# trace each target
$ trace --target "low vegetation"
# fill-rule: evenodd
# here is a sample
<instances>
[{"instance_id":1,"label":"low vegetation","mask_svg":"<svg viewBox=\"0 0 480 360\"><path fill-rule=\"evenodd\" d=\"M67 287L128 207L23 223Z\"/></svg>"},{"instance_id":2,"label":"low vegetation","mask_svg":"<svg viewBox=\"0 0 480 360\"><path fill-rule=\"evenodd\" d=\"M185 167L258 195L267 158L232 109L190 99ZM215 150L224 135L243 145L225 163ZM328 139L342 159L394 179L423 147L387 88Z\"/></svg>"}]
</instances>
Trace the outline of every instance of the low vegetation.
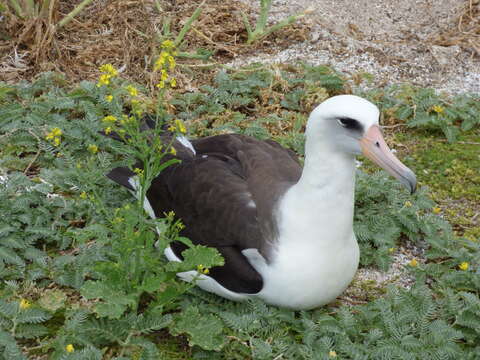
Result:
<instances>
[{"instance_id":1,"label":"low vegetation","mask_svg":"<svg viewBox=\"0 0 480 360\"><path fill-rule=\"evenodd\" d=\"M137 54L139 39L148 44L144 59L147 70L142 69L142 86L128 81L110 64L101 65L97 80L72 84L58 74L49 73L15 84L0 83L0 265L0 359L410 359L476 359L480 351L480 243L479 192L480 99L478 94L463 94L453 97L405 84L367 90L358 85L371 80L367 73L348 78L327 66L292 65L270 66L255 64L237 70L218 64L216 70L180 64L190 78L200 78L198 88L184 89L187 81L177 69L177 58L209 60L214 51L186 46L185 36L190 30L217 50L233 54L236 48L216 43L209 27L207 36L193 24L204 10L215 13L203 0L176 26L157 0L148 8L130 7L130 2L117 2L125 17L151 16L141 29L122 29L122 35L132 30L136 37L123 39ZM194 245L180 234L184 226L172 212L153 220L143 210L143 197L155 176L174 161L176 149L160 140L162 129L194 137L233 132L273 139L303 156L303 130L312 107L330 96L345 93L358 93L379 105L388 141L399 151L403 161L417 172L421 187L412 197L397 183L366 161L357 170L355 229L361 248L361 267L386 272L402 248L414 247L418 250L403 265L402 276L410 278L411 287L392 283L385 287L356 280L348 298L313 311L296 312L270 307L260 302L234 303L204 292L177 279L176 272L190 270L205 273L224 262L216 250ZM21 35L11 44L26 46L35 60L60 55L58 29L77 27L71 19L80 17L91 0L82 0L75 5L51 1L8 0L0 8L9 23L6 39L15 31ZM260 16L254 22L242 11L244 29L232 31L233 43L244 38L243 49L258 45L270 35L293 24L305 14L294 15L272 24L268 20L272 0L260 0ZM128 166L138 177L138 189L134 197L104 176L116 166ZM171 241L181 241L187 245L183 263L167 263L161 253ZM103 29L94 42L101 41L105 56L111 56L111 42ZM118 4L110 3L101 11L111 20L110 12ZM144 121L154 121L161 126L145 131ZM130 68L144 64L131 57ZM58 17L60 5L68 7ZM114 20L107 25L116 30Z\"/></svg>"},{"instance_id":2,"label":"low vegetation","mask_svg":"<svg viewBox=\"0 0 480 360\"><path fill-rule=\"evenodd\" d=\"M171 131L201 136L235 131L262 138L271 137L302 155L304 126L311 107L329 96L351 91L346 78L328 67L255 65L237 70L221 69L212 81L191 92L177 92L174 74L175 42L163 42L163 53L157 60L158 86L154 93L121 79L113 66L102 66L98 82L83 82L72 87L59 75L48 73L30 83L0 84L0 206L3 215L0 221L0 273L3 280L0 290L0 356L5 359L45 358L58 359L333 359L475 359L480 351L480 293L478 228L471 221L460 230L446 222L451 199L466 199L465 218L478 211L478 177L453 176L457 172L480 167L478 153L471 148L480 141L478 99L469 94L453 98L405 85L360 93L376 102L382 110L384 125L399 127L391 142L412 147L404 160L415 170L424 186L412 197L383 172L374 172L367 162L357 173L355 227L361 247L361 265L387 270L399 246L409 243L425 249L425 255L406 264L404 271L414 278L414 285L408 289L392 285L368 302L357 305L341 301L313 311L295 312L268 306L259 302L233 303L191 287L175 278L175 272L196 269L202 273L224 261L215 250L193 245L179 235L183 225L171 214L152 220L143 210L142 198L153 177L162 170L157 161L176 153L174 148L159 141L160 129L141 131L145 115L167 125ZM137 199L104 177L111 168L125 164L138 174L140 187ZM161 252L174 239L189 244L184 264L167 264ZM452 176L448 178L459 191L451 191L442 174L450 168ZM117 134L123 141L113 140L101 134ZM138 169L136 161L141 160L144 166Z\"/></svg>"}]
</instances>

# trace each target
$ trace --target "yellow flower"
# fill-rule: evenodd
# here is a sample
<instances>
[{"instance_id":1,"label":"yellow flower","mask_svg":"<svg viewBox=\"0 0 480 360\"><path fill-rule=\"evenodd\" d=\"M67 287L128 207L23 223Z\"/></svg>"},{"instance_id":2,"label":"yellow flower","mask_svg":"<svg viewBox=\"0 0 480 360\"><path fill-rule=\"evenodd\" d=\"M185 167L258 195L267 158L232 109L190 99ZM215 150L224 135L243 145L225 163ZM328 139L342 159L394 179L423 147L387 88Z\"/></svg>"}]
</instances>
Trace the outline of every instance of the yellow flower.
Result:
<instances>
[{"instance_id":1,"label":"yellow flower","mask_svg":"<svg viewBox=\"0 0 480 360\"><path fill-rule=\"evenodd\" d=\"M120 217L116 216L118 217L116 217L113 219L113 223L122 223L124 220L124 218Z\"/></svg>"},{"instance_id":2,"label":"yellow flower","mask_svg":"<svg viewBox=\"0 0 480 360\"><path fill-rule=\"evenodd\" d=\"M175 148L172 146L170 149L170 154L174 155L175 156L176 156L177 152Z\"/></svg>"},{"instance_id":3,"label":"yellow flower","mask_svg":"<svg viewBox=\"0 0 480 360\"><path fill-rule=\"evenodd\" d=\"M23 310L27 309L31 307L31 302L27 300L22 298L19 304L20 309Z\"/></svg>"},{"instance_id":4,"label":"yellow flower","mask_svg":"<svg viewBox=\"0 0 480 360\"><path fill-rule=\"evenodd\" d=\"M158 58L155 63L154 66L153 70L156 71L158 71L161 67L162 69L163 63L162 61L161 58Z\"/></svg>"},{"instance_id":5,"label":"yellow flower","mask_svg":"<svg viewBox=\"0 0 480 360\"><path fill-rule=\"evenodd\" d=\"M182 230L185 228L185 224L184 226L180 221L178 221L175 226L178 230Z\"/></svg>"},{"instance_id":6,"label":"yellow flower","mask_svg":"<svg viewBox=\"0 0 480 360\"><path fill-rule=\"evenodd\" d=\"M164 69L162 69L161 72L161 80L164 81L168 79L168 74L166 70Z\"/></svg>"},{"instance_id":7,"label":"yellow flower","mask_svg":"<svg viewBox=\"0 0 480 360\"><path fill-rule=\"evenodd\" d=\"M202 264L199 264L197 267L197 271L201 273L206 275L209 274L209 269L204 267Z\"/></svg>"},{"instance_id":8,"label":"yellow flower","mask_svg":"<svg viewBox=\"0 0 480 360\"><path fill-rule=\"evenodd\" d=\"M84 191L80 194L80 198L82 199L86 199L87 197L87 195L85 191Z\"/></svg>"},{"instance_id":9,"label":"yellow flower","mask_svg":"<svg viewBox=\"0 0 480 360\"><path fill-rule=\"evenodd\" d=\"M393 247L389 248L388 251L389 253L393 253L395 250L395 248Z\"/></svg>"},{"instance_id":10,"label":"yellow flower","mask_svg":"<svg viewBox=\"0 0 480 360\"><path fill-rule=\"evenodd\" d=\"M65 350L69 353L70 353L74 352L75 348L74 347L72 344L68 344L67 346L66 344Z\"/></svg>"},{"instance_id":11,"label":"yellow flower","mask_svg":"<svg viewBox=\"0 0 480 360\"><path fill-rule=\"evenodd\" d=\"M175 46L174 42L171 40L166 40L161 43L161 47L168 50L174 48Z\"/></svg>"},{"instance_id":12,"label":"yellow flower","mask_svg":"<svg viewBox=\"0 0 480 360\"><path fill-rule=\"evenodd\" d=\"M467 262L463 262L458 266L460 270L467 271L469 267L469 263Z\"/></svg>"},{"instance_id":13,"label":"yellow flower","mask_svg":"<svg viewBox=\"0 0 480 360\"><path fill-rule=\"evenodd\" d=\"M176 128L180 133L185 134L186 134L187 131L185 126L183 122L179 119L174 120Z\"/></svg>"},{"instance_id":14,"label":"yellow flower","mask_svg":"<svg viewBox=\"0 0 480 360\"><path fill-rule=\"evenodd\" d=\"M55 146L59 146L61 142L61 139L59 137L55 137L53 140L54 147Z\"/></svg>"},{"instance_id":15,"label":"yellow flower","mask_svg":"<svg viewBox=\"0 0 480 360\"><path fill-rule=\"evenodd\" d=\"M433 213L438 214L441 212L441 208L439 207L435 207L432 209Z\"/></svg>"},{"instance_id":16,"label":"yellow flower","mask_svg":"<svg viewBox=\"0 0 480 360\"><path fill-rule=\"evenodd\" d=\"M46 138L48 140L54 140L54 138L59 137L63 134L62 130L56 127L54 129L53 127L49 133L47 133Z\"/></svg>"},{"instance_id":17,"label":"yellow flower","mask_svg":"<svg viewBox=\"0 0 480 360\"><path fill-rule=\"evenodd\" d=\"M337 357L337 353L335 351L331 350L329 353L329 357Z\"/></svg>"},{"instance_id":18,"label":"yellow flower","mask_svg":"<svg viewBox=\"0 0 480 360\"><path fill-rule=\"evenodd\" d=\"M433 111L439 114L443 113L444 112L444 108L440 105L434 105L432 108Z\"/></svg>"},{"instance_id":19,"label":"yellow flower","mask_svg":"<svg viewBox=\"0 0 480 360\"><path fill-rule=\"evenodd\" d=\"M112 128L110 126L106 128L105 129L104 131L106 135L110 134L112 132Z\"/></svg>"},{"instance_id":20,"label":"yellow flower","mask_svg":"<svg viewBox=\"0 0 480 360\"><path fill-rule=\"evenodd\" d=\"M91 145L88 145L87 150L93 154L96 154L98 151L98 146L93 144L89 144Z\"/></svg>"},{"instance_id":21,"label":"yellow flower","mask_svg":"<svg viewBox=\"0 0 480 360\"><path fill-rule=\"evenodd\" d=\"M109 116L105 116L102 120L102 122L107 123L114 123L118 120L117 119L116 117L112 115L107 115Z\"/></svg>"},{"instance_id":22,"label":"yellow flower","mask_svg":"<svg viewBox=\"0 0 480 360\"><path fill-rule=\"evenodd\" d=\"M166 129L171 132L175 132L176 131L176 127L173 125L171 125Z\"/></svg>"},{"instance_id":23,"label":"yellow flower","mask_svg":"<svg viewBox=\"0 0 480 360\"><path fill-rule=\"evenodd\" d=\"M158 87L156 88L163 89L165 87L165 83L164 81L160 81L156 86Z\"/></svg>"},{"instance_id":24,"label":"yellow flower","mask_svg":"<svg viewBox=\"0 0 480 360\"><path fill-rule=\"evenodd\" d=\"M170 81L170 86L172 87L176 87L177 83L175 78L172 78Z\"/></svg>"},{"instance_id":25,"label":"yellow flower","mask_svg":"<svg viewBox=\"0 0 480 360\"><path fill-rule=\"evenodd\" d=\"M154 71L157 71L163 67L167 60L168 56L170 56L168 52L164 51L162 51L156 61L154 67Z\"/></svg>"},{"instance_id":26,"label":"yellow flower","mask_svg":"<svg viewBox=\"0 0 480 360\"><path fill-rule=\"evenodd\" d=\"M138 92L137 88L133 87L135 86L129 85L125 87L125 88L131 96L135 97L138 96Z\"/></svg>"},{"instance_id":27,"label":"yellow flower","mask_svg":"<svg viewBox=\"0 0 480 360\"><path fill-rule=\"evenodd\" d=\"M111 75L107 74L102 74L101 76L100 74L99 80L97 84L97 87L100 87L104 85L109 85L110 83L110 81Z\"/></svg>"},{"instance_id":28,"label":"yellow flower","mask_svg":"<svg viewBox=\"0 0 480 360\"><path fill-rule=\"evenodd\" d=\"M112 64L105 64L101 66L100 66L99 70L103 73L110 75L110 77L114 77L118 75L118 71L116 70Z\"/></svg>"},{"instance_id":29,"label":"yellow flower","mask_svg":"<svg viewBox=\"0 0 480 360\"><path fill-rule=\"evenodd\" d=\"M405 207L411 207L412 205L413 204L409 201L406 201L404 204Z\"/></svg>"},{"instance_id":30,"label":"yellow flower","mask_svg":"<svg viewBox=\"0 0 480 360\"><path fill-rule=\"evenodd\" d=\"M414 258L415 259L412 259L409 263L410 266L415 267L418 265L418 261Z\"/></svg>"},{"instance_id":31,"label":"yellow flower","mask_svg":"<svg viewBox=\"0 0 480 360\"><path fill-rule=\"evenodd\" d=\"M167 58L167 59L169 63L169 69L172 70L175 68L176 64L175 60L173 56L169 55Z\"/></svg>"},{"instance_id":32,"label":"yellow flower","mask_svg":"<svg viewBox=\"0 0 480 360\"><path fill-rule=\"evenodd\" d=\"M131 106L138 106L140 105L140 101L139 101L135 99L131 99L133 100L129 102L133 105ZM127 118L128 121L128 116L124 115L123 116Z\"/></svg>"},{"instance_id":33,"label":"yellow flower","mask_svg":"<svg viewBox=\"0 0 480 360\"><path fill-rule=\"evenodd\" d=\"M111 102L113 99L113 95L107 95L106 94L105 99L107 102Z\"/></svg>"},{"instance_id":34,"label":"yellow flower","mask_svg":"<svg viewBox=\"0 0 480 360\"><path fill-rule=\"evenodd\" d=\"M137 168L136 168L132 171L138 175L142 175L143 173L143 169Z\"/></svg>"}]
</instances>

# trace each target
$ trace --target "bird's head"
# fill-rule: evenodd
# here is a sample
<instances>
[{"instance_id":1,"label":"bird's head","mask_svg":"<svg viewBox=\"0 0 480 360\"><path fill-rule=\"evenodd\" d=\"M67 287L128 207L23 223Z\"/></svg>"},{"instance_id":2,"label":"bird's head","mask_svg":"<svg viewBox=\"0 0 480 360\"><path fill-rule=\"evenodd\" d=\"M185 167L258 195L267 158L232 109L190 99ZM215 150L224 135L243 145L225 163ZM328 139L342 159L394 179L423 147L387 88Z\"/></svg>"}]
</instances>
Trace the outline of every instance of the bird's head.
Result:
<instances>
[{"instance_id":1,"label":"bird's head","mask_svg":"<svg viewBox=\"0 0 480 360\"><path fill-rule=\"evenodd\" d=\"M307 133L319 136L328 146L336 151L347 154L356 155L362 154L380 166L402 183L413 193L416 188L416 176L411 170L398 160L389 148L384 139L378 122L380 113L378 107L365 99L352 95L340 95L329 98L313 110L307 125Z\"/></svg>"}]
</instances>

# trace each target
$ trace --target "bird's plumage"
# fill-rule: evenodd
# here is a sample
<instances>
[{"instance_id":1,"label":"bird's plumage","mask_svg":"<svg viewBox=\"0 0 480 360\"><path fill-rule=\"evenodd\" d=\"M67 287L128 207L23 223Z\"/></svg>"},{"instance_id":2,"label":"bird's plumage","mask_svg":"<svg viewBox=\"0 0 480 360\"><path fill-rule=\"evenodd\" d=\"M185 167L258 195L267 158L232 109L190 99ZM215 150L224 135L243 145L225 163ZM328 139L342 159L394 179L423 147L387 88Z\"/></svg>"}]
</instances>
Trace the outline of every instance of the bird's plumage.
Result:
<instances>
[{"instance_id":1,"label":"bird's plumage","mask_svg":"<svg viewBox=\"0 0 480 360\"><path fill-rule=\"evenodd\" d=\"M225 266L212 268L209 275L230 291L250 294L259 292L263 286L262 278L241 252L247 249L258 249L264 258L269 259L270 244L276 240L277 228L271 209L275 206L274 202L280 198L287 189L297 182L301 174L301 167L295 154L271 140L263 141L241 135L230 134L207 137L191 141L195 154L179 143L174 144L181 162L171 165L155 178L147 193L147 198L157 217L172 210L186 226L182 233L195 244L216 247L225 259ZM129 180L134 174L127 168L115 168L108 174L109 178L133 190ZM170 245L175 255L180 258L185 246L178 241Z\"/></svg>"},{"instance_id":2,"label":"bird's plumage","mask_svg":"<svg viewBox=\"0 0 480 360\"><path fill-rule=\"evenodd\" d=\"M294 153L271 140L264 141L241 135L229 134L191 140L177 138L173 144L181 161L166 168L154 179L146 195L147 211L153 210L153 216L161 216L172 209L185 226L182 235L188 237L193 243L217 248L225 260L225 266L212 268L208 276L192 271L178 274L185 280L199 279L197 285L206 290L233 300L242 300L251 297L258 297L271 304L298 309L310 309L333 301L350 283L357 269L359 258L359 249L353 230L355 155L363 153L391 173L413 191L416 183L415 175L393 155L384 141L378 124L379 110L375 105L357 96L343 95L328 99L311 113L306 128L305 161L303 169ZM130 189L135 190L134 174L128 168L116 168L107 176ZM185 244L174 242L164 253L170 261L181 261ZM155 126L147 121L146 126Z\"/></svg>"}]
</instances>

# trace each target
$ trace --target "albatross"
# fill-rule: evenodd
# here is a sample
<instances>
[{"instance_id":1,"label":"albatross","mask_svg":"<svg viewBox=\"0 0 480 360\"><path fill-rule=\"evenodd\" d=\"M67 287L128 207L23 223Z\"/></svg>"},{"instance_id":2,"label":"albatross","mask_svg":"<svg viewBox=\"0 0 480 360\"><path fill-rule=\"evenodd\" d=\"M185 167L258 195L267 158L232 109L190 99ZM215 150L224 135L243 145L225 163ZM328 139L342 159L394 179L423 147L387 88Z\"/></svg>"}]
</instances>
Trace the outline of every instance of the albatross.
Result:
<instances>
[{"instance_id":1,"label":"albatross","mask_svg":"<svg viewBox=\"0 0 480 360\"><path fill-rule=\"evenodd\" d=\"M384 141L379 124L379 110L374 104L358 96L342 95L329 98L314 109L310 115L306 127L305 157L303 169L295 153L271 140L264 141L238 134L227 134L189 140L182 136L173 142L180 162L167 167L155 178L146 194L145 206L152 216L159 216L172 210L185 226L182 235L187 237L194 243L216 248L225 260L224 266L213 267L207 276L194 270L177 274L185 281L195 281L200 288L231 300L240 301L250 298L260 298L269 304L294 309L311 309L331 302L346 289L356 273L359 261L359 248L353 229L355 171L355 155L363 154L396 178L413 193L416 187L416 175L398 160ZM115 168L106 176L135 191L135 174L125 168ZM164 252L169 261L182 261L182 252L187 246L174 241Z\"/></svg>"}]
</instances>

